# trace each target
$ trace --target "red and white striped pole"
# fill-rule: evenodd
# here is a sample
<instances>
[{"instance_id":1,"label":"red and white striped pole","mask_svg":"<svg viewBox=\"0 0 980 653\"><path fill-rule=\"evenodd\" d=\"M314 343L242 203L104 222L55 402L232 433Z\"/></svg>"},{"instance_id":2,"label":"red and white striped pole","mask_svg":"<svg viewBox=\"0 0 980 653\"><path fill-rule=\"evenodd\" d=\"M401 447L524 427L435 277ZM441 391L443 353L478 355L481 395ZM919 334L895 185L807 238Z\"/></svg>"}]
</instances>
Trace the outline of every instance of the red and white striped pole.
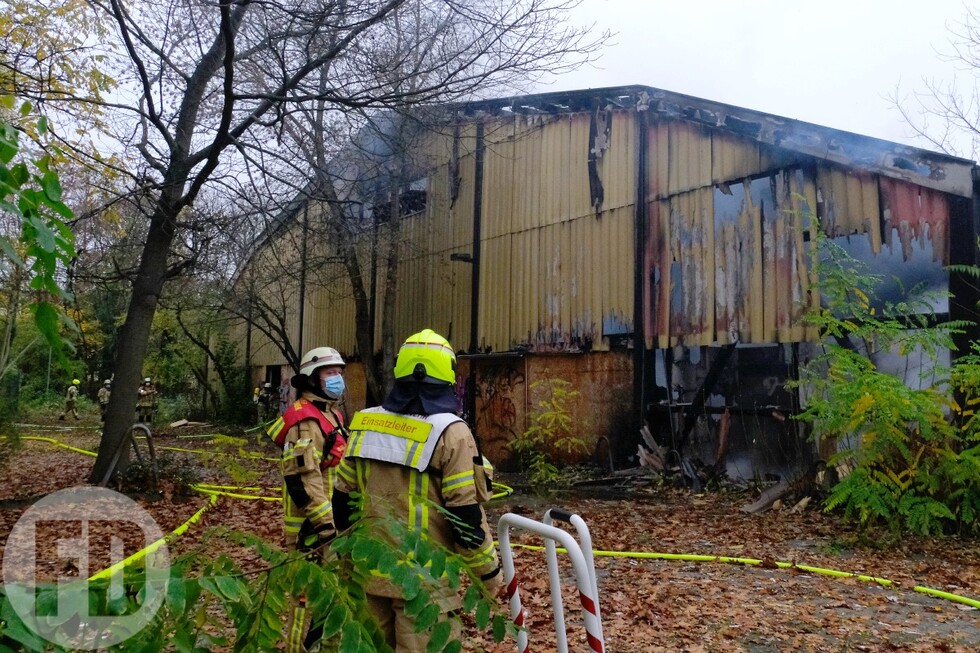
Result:
<instances>
[{"instance_id":1,"label":"red and white striped pole","mask_svg":"<svg viewBox=\"0 0 980 653\"><path fill-rule=\"evenodd\" d=\"M596 591L594 570L590 573L582 550L571 534L555 526L536 521L508 512L499 518L497 526L503 572L512 619L519 629L517 639L518 653L528 653L528 632L524 622L524 613L520 598L513 561L513 553L510 543L510 528L518 528L532 532L550 542L552 547L557 543L567 551L575 576L581 602L589 647L595 653L604 653L604 644ZM564 631L563 610L557 609L561 607L560 590L556 601L555 594L557 570L549 570L552 581L552 603L556 608L556 630L560 646L567 652L567 638Z\"/></svg>"},{"instance_id":2,"label":"red and white striped pole","mask_svg":"<svg viewBox=\"0 0 980 653\"><path fill-rule=\"evenodd\" d=\"M576 514L557 508L551 508L545 512L542 522L550 527L557 520L563 521L575 527L578 537L579 546L584 558L590 576L591 590L589 596L593 597L594 614L601 625L601 614L598 596L599 596L594 563L591 534L584 520ZM558 633L558 653L567 653L567 645L556 548L553 540L547 538L545 544L551 586L553 610L555 615L556 632ZM589 611L590 607L583 605L584 609Z\"/></svg>"}]
</instances>

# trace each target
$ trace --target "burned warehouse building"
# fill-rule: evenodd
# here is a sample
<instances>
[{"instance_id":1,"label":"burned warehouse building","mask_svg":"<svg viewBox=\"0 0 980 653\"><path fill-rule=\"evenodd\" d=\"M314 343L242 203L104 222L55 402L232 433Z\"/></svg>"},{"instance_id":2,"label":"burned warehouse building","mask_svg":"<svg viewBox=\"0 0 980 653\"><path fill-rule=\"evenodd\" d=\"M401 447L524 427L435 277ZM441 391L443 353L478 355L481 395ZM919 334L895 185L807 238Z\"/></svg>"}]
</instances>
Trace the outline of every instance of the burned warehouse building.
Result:
<instances>
[{"instance_id":1,"label":"burned warehouse building","mask_svg":"<svg viewBox=\"0 0 980 653\"><path fill-rule=\"evenodd\" d=\"M834 442L815 442L796 416L806 401L806 390L789 383L827 335L803 317L822 300L813 283L817 236L831 240L883 281L875 301L892 304L915 293L936 319L977 320L977 288L947 266L978 264L977 166L972 161L649 87L631 86L483 100L377 117L359 128L351 144L270 223L236 281L249 301L240 333L254 381L279 382L293 374L282 343L295 352L328 343L347 358L351 411L372 402L362 362L382 355L408 334L429 327L446 336L458 351L459 403L492 463L506 470L517 465L510 443L528 428L530 415L561 379L575 394L569 417L590 458L618 467L635 465L642 428L679 463L723 461L729 477L784 476L832 453ZM923 383L915 352L877 354L876 365L898 372L909 383ZM304 263L294 275L275 271L286 250ZM362 286L356 289L344 247L356 254ZM976 325L957 336L960 348L977 339ZM368 320L356 316L357 294L369 304Z\"/></svg>"}]
</instances>

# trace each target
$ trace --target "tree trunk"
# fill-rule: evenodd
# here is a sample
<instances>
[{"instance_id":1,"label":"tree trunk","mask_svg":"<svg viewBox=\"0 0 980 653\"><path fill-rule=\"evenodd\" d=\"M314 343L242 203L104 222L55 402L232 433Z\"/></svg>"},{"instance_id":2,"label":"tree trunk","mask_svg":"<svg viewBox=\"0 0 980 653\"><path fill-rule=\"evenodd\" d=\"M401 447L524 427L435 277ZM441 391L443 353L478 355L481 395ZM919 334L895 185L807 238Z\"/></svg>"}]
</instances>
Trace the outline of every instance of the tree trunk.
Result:
<instances>
[{"instance_id":1,"label":"tree trunk","mask_svg":"<svg viewBox=\"0 0 980 653\"><path fill-rule=\"evenodd\" d=\"M7 307L7 319L4 329L2 342L0 345L0 377L6 372L7 365L11 357L11 348L16 328L16 322L20 311L21 293L23 278L23 270L20 265L12 264L12 271L10 285L10 301Z\"/></svg>"},{"instance_id":2,"label":"tree trunk","mask_svg":"<svg viewBox=\"0 0 980 653\"><path fill-rule=\"evenodd\" d=\"M144 361L154 315L167 274L168 256L174 236L176 213L173 202L164 196L160 199L151 222L149 232L142 252L139 270L135 280L127 316L121 331L114 366L114 385L106 413L104 429L96 461L89 478L90 483L98 484L111 472L110 465L117 450L124 445L126 434L134 422L138 388L142 375L141 367ZM116 470L123 471L128 465L129 452L127 448L122 451Z\"/></svg>"}]
</instances>

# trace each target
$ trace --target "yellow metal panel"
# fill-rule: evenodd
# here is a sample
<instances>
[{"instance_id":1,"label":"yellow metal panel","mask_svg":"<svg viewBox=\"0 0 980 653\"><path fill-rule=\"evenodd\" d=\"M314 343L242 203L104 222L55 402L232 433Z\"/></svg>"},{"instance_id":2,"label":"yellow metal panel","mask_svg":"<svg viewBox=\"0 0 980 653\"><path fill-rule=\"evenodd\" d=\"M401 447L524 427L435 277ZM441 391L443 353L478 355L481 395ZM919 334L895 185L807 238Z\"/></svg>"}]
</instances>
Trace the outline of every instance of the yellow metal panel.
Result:
<instances>
[{"instance_id":1,"label":"yellow metal panel","mask_svg":"<svg viewBox=\"0 0 980 653\"><path fill-rule=\"evenodd\" d=\"M636 132L634 111L619 110L613 113L609 147L602 156L598 168L604 191L603 210L615 209L635 203L635 152Z\"/></svg>"},{"instance_id":2,"label":"yellow metal panel","mask_svg":"<svg viewBox=\"0 0 980 653\"><path fill-rule=\"evenodd\" d=\"M832 237L861 233L867 233L870 237L873 253L879 253L881 241L879 198L876 178L871 174L837 168L832 166L820 165L817 169L817 208L822 228Z\"/></svg>"},{"instance_id":3,"label":"yellow metal panel","mask_svg":"<svg viewBox=\"0 0 980 653\"><path fill-rule=\"evenodd\" d=\"M759 147L757 142L720 132L714 132L711 136L711 153L712 179L714 183L738 180L757 175L762 171Z\"/></svg>"},{"instance_id":4,"label":"yellow metal panel","mask_svg":"<svg viewBox=\"0 0 980 653\"><path fill-rule=\"evenodd\" d=\"M701 187L709 186L711 182L711 137L708 128L679 121L669 123L669 192L673 194Z\"/></svg>"},{"instance_id":5,"label":"yellow metal panel","mask_svg":"<svg viewBox=\"0 0 980 653\"><path fill-rule=\"evenodd\" d=\"M515 167L514 142L512 136L513 125L508 122L507 129L495 128L493 132L485 137L483 192L483 218L481 230L483 237L492 238L508 233L513 229L514 210L513 206L514 196ZM470 239L472 239L472 229L470 229Z\"/></svg>"},{"instance_id":6,"label":"yellow metal panel","mask_svg":"<svg viewBox=\"0 0 980 653\"><path fill-rule=\"evenodd\" d=\"M592 215L590 196L588 170L588 159L590 118L588 113L578 113L569 117L569 160L566 168L563 172L569 183L567 217L574 218Z\"/></svg>"}]
</instances>

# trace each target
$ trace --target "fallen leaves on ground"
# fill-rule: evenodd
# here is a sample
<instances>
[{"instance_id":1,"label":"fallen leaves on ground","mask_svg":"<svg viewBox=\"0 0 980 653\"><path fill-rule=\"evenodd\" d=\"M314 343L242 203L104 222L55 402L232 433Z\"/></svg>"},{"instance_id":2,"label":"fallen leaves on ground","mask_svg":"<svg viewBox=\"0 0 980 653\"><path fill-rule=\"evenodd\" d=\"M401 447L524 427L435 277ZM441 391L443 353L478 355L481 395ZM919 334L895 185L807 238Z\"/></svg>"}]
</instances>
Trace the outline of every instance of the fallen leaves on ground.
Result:
<instances>
[{"instance_id":1,"label":"fallen leaves on ground","mask_svg":"<svg viewBox=\"0 0 980 653\"><path fill-rule=\"evenodd\" d=\"M980 611L914 591L913 587L924 586L980 600L980 541L951 538L905 538L893 548L876 548L874 535L862 534L812 506L801 513L743 514L738 507L754 498L743 494L694 494L680 489L613 500L577 497L547 500L530 496L511 496L490 505L491 521L508 511L537 519L553 504L582 516L590 529L597 555L595 559L605 650L611 653L698 651L773 653L780 651L936 651L962 653L980 650ZM6 482L0 492L0 547L15 522L33 500L62 488L84 484L94 459L40 442L25 441L3 470ZM209 528L223 526L256 534L281 543L281 504L220 497L201 519L171 545L172 555L202 547L211 555L227 553L246 569L261 569L258 557L223 538L208 536ZM514 546L514 558L532 651L557 651L545 552ZM569 651L588 651L578 595L567 556L558 555ZM204 494L182 499L170 495L163 500L139 502L168 533L210 501ZM757 565L638 558L629 554L651 552L749 558L762 561ZM777 564L785 562L894 580L889 586L850 578L835 578ZM494 643L487 633L477 633L467 639L466 651L513 652L515 642ZM64 431L56 437L80 448L95 448L98 439L90 433ZM255 483L268 489L280 484L274 464L269 463ZM541 546L539 537L517 530L511 538L515 545ZM203 471L206 482L234 484L211 465ZM180 447L206 449L206 442L181 442ZM195 454L182 454L182 464L194 465Z\"/></svg>"}]
</instances>

